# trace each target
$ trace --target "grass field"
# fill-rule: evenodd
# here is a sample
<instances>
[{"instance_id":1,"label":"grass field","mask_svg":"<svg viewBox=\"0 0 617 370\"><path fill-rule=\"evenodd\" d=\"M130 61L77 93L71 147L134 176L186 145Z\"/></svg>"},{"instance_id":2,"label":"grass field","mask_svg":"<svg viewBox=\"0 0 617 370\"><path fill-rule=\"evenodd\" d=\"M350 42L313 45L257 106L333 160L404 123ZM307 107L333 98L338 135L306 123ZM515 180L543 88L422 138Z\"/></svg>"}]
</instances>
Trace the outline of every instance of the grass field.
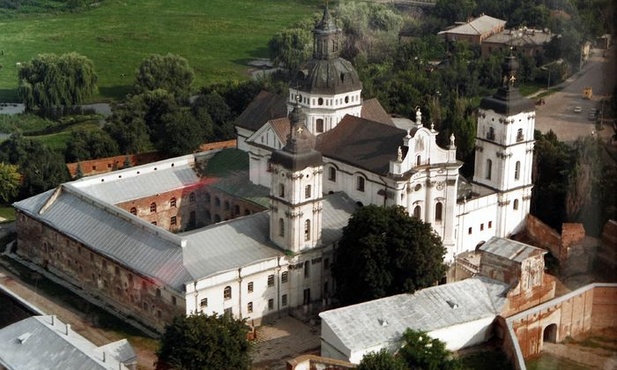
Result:
<instances>
[{"instance_id":1,"label":"grass field","mask_svg":"<svg viewBox=\"0 0 617 370\"><path fill-rule=\"evenodd\" d=\"M161 0L109 0L102 3L100 7L79 13L70 13L30 15L0 20L0 102L16 101L17 73L16 63L26 61L41 53L64 53L74 51L88 57L94 62L99 79L99 92L93 101L103 101L122 97L128 92L138 65L147 55L173 53L187 58L196 75L195 88L213 82L246 78L247 62L253 59L268 56L267 42L277 32L318 10L323 2L318 0L186 0L173 2Z\"/></svg>"}]
</instances>

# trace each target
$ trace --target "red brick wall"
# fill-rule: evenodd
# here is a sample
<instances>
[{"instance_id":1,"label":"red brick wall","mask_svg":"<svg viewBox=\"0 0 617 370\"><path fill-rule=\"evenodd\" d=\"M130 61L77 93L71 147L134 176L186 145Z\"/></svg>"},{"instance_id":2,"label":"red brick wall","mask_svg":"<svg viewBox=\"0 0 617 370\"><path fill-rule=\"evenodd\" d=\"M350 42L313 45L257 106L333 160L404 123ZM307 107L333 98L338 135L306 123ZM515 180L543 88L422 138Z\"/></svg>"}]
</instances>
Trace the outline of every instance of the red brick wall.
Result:
<instances>
[{"instance_id":1,"label":"red brick wall","mask_svg":"<svg viewBox=\"0 0 617 370\"><path fill-rule=\"evenodd\" d=\"M556 231L540 221L539 219L531 215L527 215L526 230L529 236L533 239L537 246L547 249L557 258L559 258L560 254L561 236Z\"/></svg>"},{"instance_id":2,"label":"red brick wall","mask_svg":"<svg viewBox=\"0 0 617 370\"><path fill-rule=\"evenodd\" d=\"M562 225L561 242L561 246L566 249L566 255L570 247L575 244L580 242L585 236L585 230L582 224L565 223Z\"/></svg>"},{"instance_id":3,"label":"red brick wall","mask_svg":"<svg viewBox=\"0 0 617 370\"><path fill-rule=\"evenodd\" d=\"M102 255L82 244L33 219L22 213L18 212L16 216L17 244L17 255L60 277L91 295L97 297L125 314L135 318L147 327L162 331L166 323L172 322L174 316L184 314L186 309L183 294L169 290L169 289L113 260Z\"/></svg>"},{"instance_id":4,"label":"red brick wall","mask_svg":"<svg viewBox=\"0 0 617 370\"><path fill-rule=\"evenodd\" d=\"M617 326L617 288L600 287L594 288L592 318L592 329L598 329Z\"/></svg>"}]
</instances>

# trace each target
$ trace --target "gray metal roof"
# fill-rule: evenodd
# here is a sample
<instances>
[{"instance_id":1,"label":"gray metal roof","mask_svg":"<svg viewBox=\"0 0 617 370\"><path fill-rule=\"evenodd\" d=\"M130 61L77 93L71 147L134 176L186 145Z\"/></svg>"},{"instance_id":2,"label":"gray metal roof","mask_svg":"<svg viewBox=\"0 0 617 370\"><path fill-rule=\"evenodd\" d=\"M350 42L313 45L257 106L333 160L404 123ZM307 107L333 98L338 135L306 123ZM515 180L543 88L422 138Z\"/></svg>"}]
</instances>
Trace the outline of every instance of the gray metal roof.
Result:
<instances>
[{"instance_id":1,"label":"gray metal roof","mask_svg":"<svg viewBox=\"0 0 617 370\"><path fill-rule=\"evenodd\" d=\"M542 249L509 239L497 237L492 237L480 247L480 251L493 254L519 263L530 257L544 254L548 252Z\"/></svg>"},{"instance_id":2,"label":"gray metal roof","mask_svg":"<svg viewBox=\"0 0 617 370\"><path fill-rule=\"evenodd\" d=\"M0 330L0 367L4 366L10 370L63 370L70 369L109 370L128 369L123 365L107 351L104 362L102 352L94 344L69 328L67 336L67 326L54 317L52 326L52 316L33 316L6 327Z\"/></svg>"},{"instance_id":3,"label":"gray metal roof","mask_svg":"<svg viewBox=\"0 0 617 370\"><path fill-rule=\"evenodd\" d=\"M33 217L104 255L145 275L159 280L172 288L178 289L191 278L182 262L182 240L175 235L138 218L121 209L99 201L73 188L62 186L57 190L51 190L14 204L15 208ZM46 205L44 212L38 212Z\"/></svg>"},{"instance_id":4,"label":"gray metal roof","mask_svg":"<svg viewBox=\"0 0 617 370\"><path fill-rule=\"evenodd\" d=\"M91 196L107 203L114 204L150 196L154 194L164 193L173 189L179 189L199 183L200 178L193 168L194 161L192 156L178 157L141 166L115 171L109 173L83 178L67 184L80 189Z\"/></svg>"},{"instance_id":5,"label":"gray metal roof","mask_svg":"<svg viewBox=\"0 0 617 370\"><path fill-rule=\"evenodd\" d=\"M320 313L320 317L332 330L343 344L352 351L392 344L399 341L406 328L430 332L438 329L499 315L505 303L508 284L482 277L475 277L458 282L427 288L412 294L402 294Z\"/></svg>"}]
</instances>

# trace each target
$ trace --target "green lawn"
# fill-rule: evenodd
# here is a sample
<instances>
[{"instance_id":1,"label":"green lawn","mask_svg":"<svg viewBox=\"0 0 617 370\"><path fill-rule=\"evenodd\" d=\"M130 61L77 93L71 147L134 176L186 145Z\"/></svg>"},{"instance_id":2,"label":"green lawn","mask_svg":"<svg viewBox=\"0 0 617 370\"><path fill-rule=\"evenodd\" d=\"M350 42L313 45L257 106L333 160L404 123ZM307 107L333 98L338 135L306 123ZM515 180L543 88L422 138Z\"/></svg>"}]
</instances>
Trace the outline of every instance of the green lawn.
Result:
<instances>
[{"instance_id":1,"label":"green lawn","mask_svg":"<svg viewBox=\"0 0 617 370\"><path fill-rule=\"evenodd\" d=\"M142 59L153 53L172 53L181 55L188 59L196 74L195 87L214 82L246 78L246 62L259 57L268 57L267 42L278 31L289 26L294 22L317 11L323 2L319 0L187 0L173 2L161 0L109 0L101 3L100 7L79 13L68 13L22 16L0 20L0 66L0 101L16 101L17 71L16 63L29 60L38 54L51 52L59 54L74 51L90 58L95 64L99 79L99 93L93 100L100 101L122 97L129 89L136 69Z\"/></svg>"}]
</instances>

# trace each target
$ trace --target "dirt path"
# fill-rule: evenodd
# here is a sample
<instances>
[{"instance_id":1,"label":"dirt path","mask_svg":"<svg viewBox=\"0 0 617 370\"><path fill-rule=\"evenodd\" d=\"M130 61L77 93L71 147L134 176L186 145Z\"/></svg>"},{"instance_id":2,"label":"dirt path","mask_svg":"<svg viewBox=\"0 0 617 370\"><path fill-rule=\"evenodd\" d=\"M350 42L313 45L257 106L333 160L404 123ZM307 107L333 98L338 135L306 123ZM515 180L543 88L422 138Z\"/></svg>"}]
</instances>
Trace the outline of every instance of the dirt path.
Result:
<instances>
[{"instance_id":1,"label":"dirt path","mask_svg":"<svg viewBox=\"0 0 617 370\"><path fill-rule=\"evenodd\" d=\"M545 342L543 345L543 351L557 357L567 359L583 365L592 369L613 370L617 370L617 328L609 328L590 333L579 340L573 340L563 343L558 344Z\"/></svg>"}]
</instances>

